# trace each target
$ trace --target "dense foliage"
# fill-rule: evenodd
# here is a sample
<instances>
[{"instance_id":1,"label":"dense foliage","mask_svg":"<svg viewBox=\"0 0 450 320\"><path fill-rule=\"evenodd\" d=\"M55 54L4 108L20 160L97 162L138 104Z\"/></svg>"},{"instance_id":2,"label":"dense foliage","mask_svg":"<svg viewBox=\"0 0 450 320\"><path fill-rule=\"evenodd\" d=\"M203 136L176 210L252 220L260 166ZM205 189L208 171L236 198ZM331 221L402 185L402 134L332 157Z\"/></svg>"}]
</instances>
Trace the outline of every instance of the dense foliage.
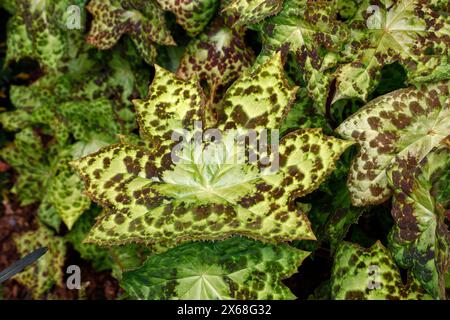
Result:
<instances>
[{"instance_id":1,"label":"dense foliage","mask_svg":"<svg viewBox=\"0 0 450 320\"><path fill-rule=\"evenodd\" d=\"M13 245L17 257L43 246L50 248L43 258L5 284L5 299L11 294L7 287L19 282L33 299L63 299L67 266L79 261L95 272L114 277L121 287L111 298L166 299L447 299L450 283L450 4L444 0L36 0L0 0L1 13L6 18L0 39L1 156L0 169L3 206L0 216L0 250ZM270 150L278 153L258 154L259 163L250 161L250 154L237 152L230 135L251 130L268 130ZM25 211L31 212L26 230L6 225ZM74 298L92 298L81 268L82 288ZM208 128L225 133L222 140L207 139ZM174 136L189 136L183 149L178 149ZM277 161L277 169L263 161Z\"/></svg>"}]
</instances>

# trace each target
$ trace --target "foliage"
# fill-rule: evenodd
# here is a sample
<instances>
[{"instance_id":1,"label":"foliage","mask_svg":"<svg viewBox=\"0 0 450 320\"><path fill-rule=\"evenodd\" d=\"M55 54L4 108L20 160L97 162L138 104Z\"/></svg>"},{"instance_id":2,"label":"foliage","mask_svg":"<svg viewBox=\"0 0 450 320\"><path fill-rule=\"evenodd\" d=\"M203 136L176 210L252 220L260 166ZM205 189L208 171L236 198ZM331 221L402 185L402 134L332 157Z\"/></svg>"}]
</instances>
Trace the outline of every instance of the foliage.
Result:
<instances>
[{"instance_id":1,"label":"foliage","mask_svg":"<svg viewBox=\"0 0 450 320\"><path fill-rule=\"evenodd\" d=\"M150 299L447 299L449 290L450 242L450 10L447 1L403 0L49 0L0 0L0 16L5 18L0 33L0 178L4 209L0 210L0 225L15 220L23 210L30 210L30 228L13 235L14 242L19 256L46 245L50 251L14 279L30 289L33 298L57 298L65 267L76 256L97 272L112 275L126 293L123 297ZM90 292L86 281L83 294Z\"/></svg>"}]
</instances>

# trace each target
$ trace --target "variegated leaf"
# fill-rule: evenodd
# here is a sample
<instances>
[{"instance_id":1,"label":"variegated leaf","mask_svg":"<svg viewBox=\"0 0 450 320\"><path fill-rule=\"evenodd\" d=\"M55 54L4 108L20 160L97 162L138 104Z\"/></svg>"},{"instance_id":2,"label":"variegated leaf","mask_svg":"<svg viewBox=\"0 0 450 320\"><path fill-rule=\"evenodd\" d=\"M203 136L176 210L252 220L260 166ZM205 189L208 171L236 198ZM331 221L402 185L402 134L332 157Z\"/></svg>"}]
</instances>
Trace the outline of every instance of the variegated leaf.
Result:
<instances>
[{"instance_id":1,"label":"variegated leaf","mask_svg":"<svg viewBox=\"0 0 450 320\"><path fill-rule=\"evenodd\" d=\"M171 149L177 144L170 140L172 132L185 128L193 129L192 120L202 119L203 108L201 94L195 81L180 81L167 71L156 66L156 75L147 101L135 101L139 122L144 142L140 145L119 144L103 149L73 163L85 182L87 192L92 199L106 208L108 212L100 218L90 234L88 241L104 245L138 242L149 244L157 243L170 247L182 242L193 240L220 239L237 234L268 242L285 241L296 239L314 239L309 222L304 214L295 208L294 198L313 192L334 168L334 164L342 153L352 142L324 136L320 129L308 129L292 132L279 142L279 171L246 162L235 146L232 131L224 135L222 139L213 143L194 143L188 140L181 150ZM280 55L276 55L256 72L244 75L226 94L230 107L244 105L263 109L257 112L248 107L249 114L266 120L264 122L240 119L235 123L241 131L245 128L276 128L294 97L295 89L288 89L281 73L282 68ZM271 96L278 100L276 105L271 104ZM173 156L182 160L176 163Z\"/></svg>"},{"instance_id":2,"label":"variegated leaf","mask_svg":"<svg viewBox=\"0 0 450 320\"><path fill-rule=\"evenodd\" d=\"M236 24L242 25L255 24L268 17L277 14L282 8L283 0L232 0L222 11L238 16L238 21L237 19Z\"/></svg>"},{"instance_id":3,"label":"variegated leaf","mask_svg":"<svg viewBox=\"0 0 450 320\"><path fill-rule=\"evenodd\" d=\"M426 81L448 79L448 67L450 34L450 25L448 15L441 15L431 8L428 0L366 1L353 22L352 37L343 53L351 61L338 69L336 76L336 92L332 102L346 98L359 98L366 101L368 95L375 87L379 81L381 68L385 65L398 61L406 69L411 82L416 83L424 77ZM447 72L437 71L443 68L447 70Z\"/></svg>"},{"instance_id":4,"label":"variegated leaf","mask_svg":"<svg viewBox=\"0 0 450 320\"><path fill-rule=\"evenodd\" d=\"M252 49L247 46L244 40L244 30L240 28L232 28L225 26L221 19L216 19L208 28L206 32L202 33L189 43L181 59L177 73L181 78L188 79L196 76L207 83L211 101L218 101L224 90L235 80L239 77L243 70L251 66L254 59L254 55Z\"/></svg>"},{"instance_id":5,"label":"variegated leaf","mask_svg":"<svg viewBox=\"0 0 450 320\"><path fill-rule=\"evenodd\" d=\"M261 129L278 129L281 122L289 110L296 97L297 87L290 87L284 75L283 66L281 59L281 54L278 52L255 70L249 74L238 79L227 91L222 102L222 106L224 114L223 128L226 129L238 127L248 129L260 130Z\"/></svg>"},{"instance_id":6,"label":"variegated leaf","mask_svg":"<svg viewBox=\"0 0 450 320\"><path fill-rule=\"evenodd\" d=\"M19 254L23 256L41 247L47 247L48 251L38 260L21 272L12 278L32 290L33 299L40 299L54 285L62 286L63 276L63 271L66 249L65 244L63 239L54 235L51 231L41 225L37 230L31 231L17 235L14 239Z\"/></svg>"},{"instance_id":7,"label":"variegated leaf","mask_svg":"<svg viewBox=\"0 0 450 320\"><path fill-rule=\"evenodd\" d=\"M248 299L295 299L295 297L281 281L296 272L297 268L310 253L281 244L276 246L263 244L243 238L233 238L219 242L185 244L161 254L152 256L138 269L124 273L121 284L132 297L139 299L176 299L187 300ZM145 283L141 279L146 279Z\"/></svg>"},{"instance_id":8,"label":"variegated leaf","mask_svg":"<svg viewBox=\"0 0 450 320\"><path fill-rule=\"evenodd\" d=\"M17 61L22 58L26 57L36 59L45 70L53 72L62 72L67 66L67 61L69 57L78 55L80 48L72 46L73 42L80 42L82 39L82 32L84 28L85 17L85 13L83 9L80 10L80 24L77 30L70 30L66 27L68 19L68 9L70 5L76 5L80 8L84 8L84 5L87 0L76 0L72 1L64 0L59 1L43 0L34 1L22 0L15 0L15 6L14 15L8 23L8 41L6 62Z\"/></svg>"},{"instance_id":9,"label":"variegated leaf","mask_svg":"<svg viewBox=\"0 0 450 320\"><path fill-rule=\"evenodd\" d=\"M441 204L436 201L437 192L441 189L440 177L446 170L450 170L450 147L442 146L432 151L418 164L416 158L412 157L398 161L394 167L389 170L388 175L389 183L394 189L392 213L396 224L390 235L390 245L396 260L401 267L410 269L418 281L434 298L445 299L445 275L450 265L450 234L444 221L444 209Z\"/></svg>"},{"instance_id":10,"label":"variegated leaf","mask_svg":"<svg viewBox=\"0 0 450 320\"><path fill-rule=\"evenodd\" d=\"M219 5L219 0L184 0L180 1L172 0L156 0L164 10L170 11L175 14L177 23L183 27L187 32L189 36L195 36L200 33L213 17Z\"/></svg>"},{"instance_id":11,"label":"variegated leaf","mask_svg":"<svg viewBox=\"0 0 450 320\"><path fill-rule=\"evenodd\" d=\"M87 7L88 11L93 15L93 20L91 28L87 37L87 42L102 50L111 48L116 44L123 34L128 34L131 38L144 59L148 63L153 63L156 53L154 47L154 43L169 45L174 45L175 43L166 25L163 10L154 1L134 0L91 0Z\"/></svg>"},{"instance_id":12,"label":"variegated leaf","mask_svg":"<svg viewBox=\"0 0 450 320\"><path fill-rule=\"evenodd\" d=\"M450 134L450 117L449 82L445 81L432 84L422 85L418 89L414 88L401 89L377 98L370 102L342 123L336 131L345 138L354 139L359 143L361 149L351 168L348 182L353 204L358 206L381 203L389 198L392 192L387 183L386 169L394 163L412 157L419 162L441 141Z\"/></svg>"},{"instance_id":13,"label":"variegated leaf","mask_svg":"<svg viewBox=\"0 0 450 320\"><path fill-rule=\"evenodd\" d=\"M286 0L280 13L263 21L260 25L263 48L257 60L259 62L263 61L275 51L280 50L285 54L292 51L297 58L297 62L303 73L302 77L307 86L310 97L314 99L318 111L325 115L325 106L332 77L329 69L333 68L338 61L337 55L341 49L347 37L347 32L345 26L337 18L336 1L322 0Z\"/></svg>"},{"instance_id":14,"label":"variegated leaf","mask_svg":"<svg viewBox=\"0 0 450 320\"><path fill-rule=\"evenodd\" d=\"M90 207L91 201L83 192L83 183L79 177L68 164L67 161L61 160L61 161L56 168L54 174L49 183L47 191L49 199L49 202L54 208L68 228L70 230L78 218Z\"/></svg>"},{"instance_id":15,"label":"variegated leaf","mask_svg":"<svg viewBox=\"0 0 450 320\"><path fill-rule=\"evenodd\" d=\"M389 251L378 240L371 248L365 249L357 245L351 243L343 242L336 253L332 271L331 288L331 295L333 299L360 300L408 300L431 299L433 298L426 293L414 279L410 277L408 283L404 285L398 269Z\"/></svg>"}]
</instances>

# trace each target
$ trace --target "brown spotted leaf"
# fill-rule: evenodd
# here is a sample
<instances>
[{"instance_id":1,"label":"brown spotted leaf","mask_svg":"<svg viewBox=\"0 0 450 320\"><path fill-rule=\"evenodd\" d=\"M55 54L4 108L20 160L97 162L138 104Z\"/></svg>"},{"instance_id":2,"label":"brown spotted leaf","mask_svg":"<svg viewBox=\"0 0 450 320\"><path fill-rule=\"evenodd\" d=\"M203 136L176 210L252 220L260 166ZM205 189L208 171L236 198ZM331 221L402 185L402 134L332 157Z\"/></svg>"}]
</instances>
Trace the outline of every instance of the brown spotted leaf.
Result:
<instances>
[{"instance_id":1,"label":"brown spotted leaf","mask_svg":"<svg viewBox=\"0 0 450 320\"><path fill-rule=\"evenodd\" d=\"M65 244L63 239L54 235L51 231L41 224L38 229L17 235L14 239L19 255L24 256L41 247L47 247L48 250L44 256L28 267L22 272L12 278L32 290L32 295L34 299L39 299L55 285L62 286L63 276L63 269L66 249Z\"/></svg>"},{"instance_id":2,"label":"brown spotted leaf","mask_svg":"<svg viewBox=\"0 0 450 320\"><path fill-rule=\"evenodd\" d=\"M244 30L241 28L231 28L226 26L221 19L216 19L208 29L199 35L189 43L181 60L177 73L181 77L187 79L197 76L200 80L205 81L208 86L212 101L217 99L223 91L235 80L239 77L243 70L251 66L254 59L253 51L248 47L244 41Z\"/></svg>"},{"instance_id":3,"label":"brown spotted leaf","mask_svg":"<svg viewBox=\"0 0 450 320\"><path fill-rule=\"evenodd\" d=\"M357 16L352 22L352 36L343 52L344 56L349 62L338 69L336 75L336 91L333 101L348 98L359 98L365 101L379 81L382 67L397 61L406 69L408 77L411 83L416 83L424 81L449 79L449 62L450 26L448 14L441 14L433 9L428 0L403 0L395 1L389 0L375 1L366 1Z\"/></svg>"},{"instance_id":4,"label":"brown spotted leaf","mask_svg":"<svg viewBox=\"0 0 450 320\"><path fill-rule=\"evenodd\" d=\"M238 21L237 19L236 24L242 25L255 24L268 17L277 14L282 8L283 0L233 0L222 10L230 14L238 16Z\"/></svg>"},{"instance_id":5,"label":"brown spotted leaf","mask_svg":"<svg viewBox=\"0 0 450 320\"><path fill-rule=\"evenodd\" d=\"M444 221L444 209L441 203L437 202L436 195L441 188L440 179L444 172L450 170L450 147L444 145L430 152L419 164L414 157L401 160L388 172L389 183L394 189L392 213L395 224L390 236L390 244L396 260L401 267L410 269L420 284L435 298L445 299L445 275L450 265L450 234Z\"/></svg>"},{"instance_id":6,"label":"brown spotted leaf","mask_svg":"<svg viewBox=\"0 0 450 320\"><path fill-rule=\"evenodd\" d=\"M152 300L157 299L204 300L253 299L295 299L295 297L281 281L296 272L297 268L310 253L293 248L285 244L273 245L268 245L242 238L236 237L224 241L205 243L192 243L183 245L161 254L151 256L140 268L124 273L121 283L127 293L134 298ZM145 283L141 279L146 279Z\"/></svg>"},{"instance_id":7,"label":"brown spotted leaf","mask_svg":"<svg viewBox=\"0 0 450 320\"><path fill-rule=\"evenodd\" d=\"M290 87L284 75L283 66L281 60L281 55L278 51L275 55L260 66L253 72L237 80L227 91L222 102L222 106L225 118L223 125L225 129L232 128L238 126L242 128L258 130L261 129L276 129L280 126L282 118L285 117L296 97L297 87Z\"/></svg>"},{"instance_id":8,"label":"brown spotted leaf","mask_svg":"<svg viewBox=\"0 0 450 320\"><path fill-rule=\"evenodd\" d=\"M99 218L87 241L103 245L121 244L130 242L155 243L171 247L181 242L196 240L218 240L234 235L241 235L267 242L290 241L296 239L314 239L308 219L295 205L294 199L312 192L332 171L338 158L352 142L324 136L320 129L305 129L292 132L280 141L276 152L278 137L273 134L270 148L259 153L260 163L255 163L241 148L239 137L245 128L264 128L258 121L254 127L249 121L236 122L237 130L222 132L222 136L214 141L206 138L211 131L206 131L202 141L193 140L199 131L194 129L194 120L201 120L204 113L201 94L195 81L183 81L157 66L155 79L150 88L149 98L135 103L144 144L138 145L120 144L108 147L74 162L74 166L85 182L86 191L92 199L106 208L108 212ZM281 72L282 68L280 56L276 55L255 73L243 75L228 92L235 93L255 85L245 96L226 94L231 106L240 103L262 109L257 112L249 108L245 110L254 115L262 114L266 116L268 128L276 128L291 100L295 89L286 88ZM271 92L279 103L272 106L267 92L270 83L273 87ZM183 138L182 142L173 142L170 135L175 132Z\"/></svg>"},{"instance_id":9,"label":"brown spotted leaf","mask_svg":"<svg viewBox=\"0 0 450 320\"><path fill-rule=\"evenodd\" d=\"M88 11L93 15L93 19L90 31L87 37L87 42L98 48L104 50L112 48L124 34L128 34L131 38L144 59L149 63L153 62L156 53L154 47L154 43L166 45L171 45L175 44L166 25L163 11L154 1L134 0L91 0L87 6Z\"/></svg>"},{"instance_id":10,"label":"brown spotted leaf","mask_svg":"<svg viewBox=\"0 0 450 320\"><path fill-rule=\"evenodd\" d=\"M432 84L422 85L418 88L408 88L398 90L377 98L370 102L342 123L336 131L345 138L357 140L361 150L353 162L349 175L348 184L351 194L353 204L359 206L381 203L391 197L392 191L388 186L386 172L390 166L397 162L411 157L419 162L450 133L450 107L449 90L450 82L446 81Z\"/></svg>"},{"instance_id":11,"label":"brown spotted leaf","mask_svg":"<svg viewBox=\"0 0 450 320\"><path fill-rule=\"evenodd\" d=\"M280 50L285 54L291 51L296 57L296 61L302 73L301 77L306 84L309 96L314 100L316 107L320 113L325 114L325 107L332 76L330 71L338 62L338 54L341 50L347 37L347 31L345 25L339 21L336 8L336 1L332 0L286 0L280 13L261 22L259 26L261 34L263 48L256 62L261 62L271 56L274 51Z\"/></svg>"},{"instance_id":12,"label":"brown spotted leaf","mask_svg":"<svg viewBox=\"0 0 450 320\"><path fill-rule=\"evenodd\" d=\"M156 0L161 6L165 10L173 12L175 14L177 23L183 27L187 32L189 36L194 36L201 32L215 14L219 4L219 0L183 0L179 1L175 0Z\"/></svg>"},{"instance_id":13,"label":"brown spotted leaf","mask_svg":"<svg viewBox=\"0 0 450 320\"><path fill-rule=\"evenodd\" d=\"M343 242L336 252L332 271L331 286L331 295L333 299L342 300L414 300L431 299L433 298L424 291L413 277L409 277L408 284L404 285L398 269L389 251L378 240L373 246L367 249L361 247L353 243Z\"/></svg>"}]
</instances>

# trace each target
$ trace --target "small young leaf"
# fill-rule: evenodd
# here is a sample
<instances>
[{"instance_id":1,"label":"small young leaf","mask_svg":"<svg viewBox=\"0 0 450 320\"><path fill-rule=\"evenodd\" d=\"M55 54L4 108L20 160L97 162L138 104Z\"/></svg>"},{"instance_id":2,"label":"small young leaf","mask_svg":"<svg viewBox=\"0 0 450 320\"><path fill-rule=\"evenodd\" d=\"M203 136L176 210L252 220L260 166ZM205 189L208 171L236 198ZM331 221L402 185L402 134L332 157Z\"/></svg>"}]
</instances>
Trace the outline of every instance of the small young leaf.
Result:
<instances>
[{"instance_id":1,"label":"small young leaf","mask_svg":"<svg viewBox=\"0 0 450 320\"><path fill-rule=\"evenodd\" d=\"M171 11L176 17L176 22L184 28L189 36L193 37L201 32L215 14L220 1L216 0L185 0L181 1L171 0L156 0L164 10Z\"/></svg>"},{"instance_id":2,"label":"small young leaf","mask_svg":"<svg viewBox=\"0 0 450 320\"><path fill-rule=\"evenodd\" d=\"M156 67L156 75L148 99L135 101L143 142L140 146L125 144L113 145L72 163L85 182L87 192L90 197L110 211L98 220L87 241L103 245L139 242L173 247L178 243L193 240L218 240L237 234L268 242L290 241L296 239L314 239L309 222L304 214L295 208L294 199L314 191L334 168L334 164L342 153L352 142L324 136L320 129L308 129L295 131L284 137L279 144L279 171L261 170L258 165L234 160L237 153L227 135L222 140L212 144L201 144L200 153L194 144L188 144L183 152L174 154L184 160L180 163L173 162L171 149L175 143L169 139L174 130L178 132L185 128L193 128L193 120L201 120L205 112L201 91L196 81L181 81L169 72ZM245 105L245 110L251 117L236 117L234 122L225 119L219 127L224 128L230 125L240 130L246 128L259 129L263 128L276 129L295 96L295 90L288 87L283 75L280 54L276 55L253 73L243 75L227 92L224 99L225 114L234 117ZM206 163L197 161L207 151L211 162Z\"/></svg>"}]
</instances>

